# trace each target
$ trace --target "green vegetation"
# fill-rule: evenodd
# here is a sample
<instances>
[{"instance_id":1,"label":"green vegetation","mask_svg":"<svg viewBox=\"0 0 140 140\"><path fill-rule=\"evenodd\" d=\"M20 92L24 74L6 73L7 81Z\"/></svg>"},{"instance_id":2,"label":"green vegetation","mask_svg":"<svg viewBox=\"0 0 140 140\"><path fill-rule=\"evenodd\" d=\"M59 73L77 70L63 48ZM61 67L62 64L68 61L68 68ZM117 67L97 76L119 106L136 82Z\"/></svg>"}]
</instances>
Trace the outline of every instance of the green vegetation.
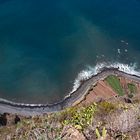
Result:
<instances>
[{"instance_id":1,"label":"green vegetation","mask_svg":"<svg viewBox=\"0 0 140 140\"><path fill-rule=\"evenodd\" d=\"M134 97L133 93L129 93L128 96L128 98L133 98Z\"/></svg>"},{"instance_id":2,"label":"green vegetation","mask_svg":"<svg viewBox=\"0 0 140 140\"><path fill-rule=\"evenodd\" d=\"M136 84L130 83L127 84L127 85L130 92L130 93L134 93L135 94L137 89L135 85Z\"/></svg>"},{"instance_id":3,"label":"green vegetation","mask_svg":"<svg viewBox=\"0 0 140 140\"><path fill-rule=\"evenodd\" d=\"M117 105L106 101L104 101L98 104L98 109L97 110L98 114L102 114L106 115L116 110L117 109Z\"/></svg>"},{"instance_id":4,"label":"green vegetation","mask_svg":"<svg viewBox=\"0 0 140 140\"><path fill-rule=\"evenodd\" d=\"M86 107L81 107L80 109L77 107L75 107L67 109L61 114L63 117L62 121L63 125L71 125L80 130L84 129L85 128L91 124L93 117L94 113L96 112L97 104L96 105L95 103L91 105ZM65 115L65 119L64 117Z\"/></svg>"},{"instance_id":5,"label":"green vegetation","mask_svg":"<svg viewBox=\"0 0 140 140\"><path fill-rule=\"evenodd\" d=\"M124 92L122 88L119 80L117 76L111 75L109 76L105 79L110 86L117 92L119 96L123 96L124 94Z\"/></svg>"},{"instance_id":6,"label":"green vegetation","mask_svg":"<svg viewBox=\"0 0 140 140\"><path fill-rule=\"evenodd\" d=\"M103 135L100 134L98 128L97 130L97 127L95 131L98 139L105 139L107 135L107 129L106 131L105 127L103 127L102 134Z\"/></svg>"}]
</instances>

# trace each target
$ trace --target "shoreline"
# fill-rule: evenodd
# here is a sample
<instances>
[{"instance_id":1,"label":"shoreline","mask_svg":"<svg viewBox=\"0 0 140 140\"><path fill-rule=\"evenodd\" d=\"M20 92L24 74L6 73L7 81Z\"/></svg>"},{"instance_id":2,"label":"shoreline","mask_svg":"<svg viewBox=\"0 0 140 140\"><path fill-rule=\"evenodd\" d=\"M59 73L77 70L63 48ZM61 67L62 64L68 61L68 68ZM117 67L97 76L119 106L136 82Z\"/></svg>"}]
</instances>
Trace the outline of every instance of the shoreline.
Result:
<instances>
[{"instance_id":1,"label":"shoreline","mask_svg":"<svg viewBox=\"0 0 140 140\"><path fill-rule=\"evenodd\" d=\"M82 82L82 83L77 90L70 94L65 96L62 100L56 103L52 104L25 104L12 102L4 99L0 99L0 113L8 113L21 115L26 116L40 115L46 113L56 112L62 110L66 108L74 105L82 101L87 94L91 87L91 86L95 85L98 81L103 80L110 75L122 76L130 79L137 82L140 82L140 76L134 75L129 74L121 71L116 68L103 68L98 74L94 75L90 78Z\"/></svg>"}]
</instances>

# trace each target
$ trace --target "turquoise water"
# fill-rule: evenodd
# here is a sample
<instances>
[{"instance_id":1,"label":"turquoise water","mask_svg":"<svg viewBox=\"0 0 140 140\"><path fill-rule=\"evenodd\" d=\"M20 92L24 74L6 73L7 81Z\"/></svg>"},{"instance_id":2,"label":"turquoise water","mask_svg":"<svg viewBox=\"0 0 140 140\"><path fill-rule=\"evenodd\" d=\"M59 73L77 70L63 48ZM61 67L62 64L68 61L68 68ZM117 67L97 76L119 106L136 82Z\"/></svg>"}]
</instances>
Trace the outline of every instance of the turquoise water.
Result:
<instances>
[{"instance_id":1,"label":"turquoise water","mask_svg":"<svg viewBox=\"0 0 140 140\"><path fill-rule=\"evenodd\" d=\"M29 103L42 103L58 101L60 99L67 93L72 90L73 83L79 72L89 66L94 67L97 62L119 62L128 64L135 63L139 66L140 54L140 0L85 0L44 0L40 1L34 0L0 0L0 97L12 100L13 101Z\"/></svg>"}]
</instances>

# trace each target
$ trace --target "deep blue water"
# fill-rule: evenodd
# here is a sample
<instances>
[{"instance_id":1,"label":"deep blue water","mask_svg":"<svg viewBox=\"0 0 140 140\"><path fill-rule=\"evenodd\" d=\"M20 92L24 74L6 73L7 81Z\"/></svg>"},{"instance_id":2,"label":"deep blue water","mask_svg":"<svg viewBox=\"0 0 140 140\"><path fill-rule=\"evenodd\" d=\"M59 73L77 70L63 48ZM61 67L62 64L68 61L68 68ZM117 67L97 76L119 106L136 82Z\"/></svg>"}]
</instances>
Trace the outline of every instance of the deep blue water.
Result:
<instances>
[{"instance_id":1,"label":"deep blue water","mask_svg":"<svg viewBox=\"0 0 140 140\"><path fill-rule=\"evenodd\" d=\"M94 66L97 62L108 61L117 61L123 63L132 63L136 62L139 66L140 58L140 0L39 0L0 0L0 97L20 102L39 103L50 102L58 100L64 96L68 92L72 89L73 82L77 75L81 70L85 69L87 65ZM118 49L120 49L120 54L118 53Z\"/></svg>"}]
</instances>

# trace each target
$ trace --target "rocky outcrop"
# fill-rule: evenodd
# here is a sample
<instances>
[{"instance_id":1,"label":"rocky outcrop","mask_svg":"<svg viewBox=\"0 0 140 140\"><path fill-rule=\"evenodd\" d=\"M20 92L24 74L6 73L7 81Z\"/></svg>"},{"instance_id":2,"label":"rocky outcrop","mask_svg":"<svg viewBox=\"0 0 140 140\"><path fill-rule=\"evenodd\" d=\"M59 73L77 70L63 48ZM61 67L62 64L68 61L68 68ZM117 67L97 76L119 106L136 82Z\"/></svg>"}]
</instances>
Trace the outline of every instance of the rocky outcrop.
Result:
<instances>
[{"instance_id":1,"label":"rocky outcrop","mask_svg":"<svg viewBox=\"0 0 140 140\"><path fill-rule=\"evenodd\" d=\"M61 135L61 139L64 140L86 140L86 139L83 134L78 131L78 130L71 126L67 126L63 128Z\"/></svg>"},{"instance_id":2,"label":"rocky outcrop","mask_svg":"<svg viewBox=\"0 0 140 140\"><path fill-rule=\"evenodd\" d=\"M20 117L16 115L14 115L7 113L5 113L1 115L0 118L0 125L3 126L8 126L16 124L20 121Z\"/></svg>"}]
</instances>

